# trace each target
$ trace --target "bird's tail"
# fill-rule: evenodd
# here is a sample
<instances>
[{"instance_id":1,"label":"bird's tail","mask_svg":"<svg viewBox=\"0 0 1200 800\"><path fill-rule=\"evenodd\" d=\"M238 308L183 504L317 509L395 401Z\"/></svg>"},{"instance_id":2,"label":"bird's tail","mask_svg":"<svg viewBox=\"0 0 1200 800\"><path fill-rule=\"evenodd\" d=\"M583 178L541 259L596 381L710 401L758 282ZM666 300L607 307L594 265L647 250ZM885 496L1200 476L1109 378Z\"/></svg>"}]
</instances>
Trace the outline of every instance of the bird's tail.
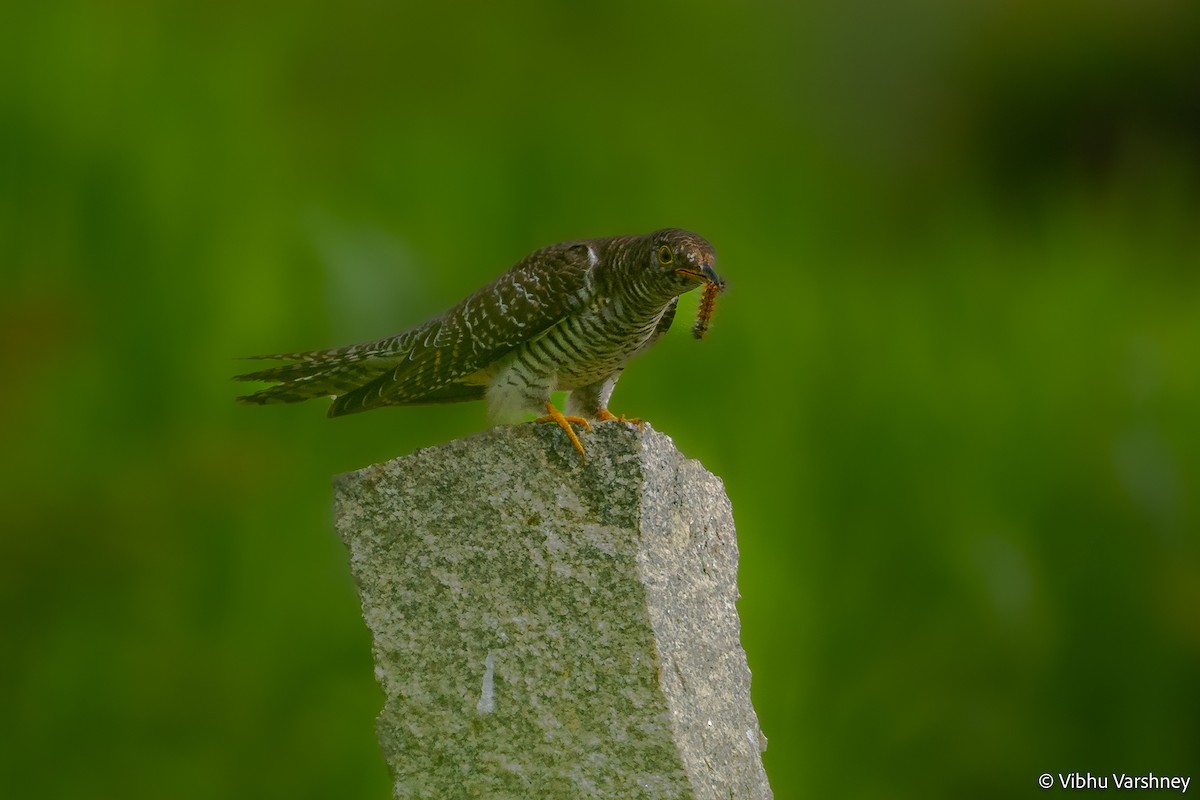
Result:
<instances>
[{"instance_id":1,"label":"bird's tail","mask_svg":"<svg viewBox=\"0 0 1200 800\"><path fill-rule=\"evenodd\" d=\"M234 376L234 380L267 382L276 385L236 398L240 403L257 405L298 402L310 399L341 396L371 381L394 366L399 359L395 351L380 347L381 342L327 350L252 356L256 360L278 360L291 362Z\"/></svg>"}]
</instances>

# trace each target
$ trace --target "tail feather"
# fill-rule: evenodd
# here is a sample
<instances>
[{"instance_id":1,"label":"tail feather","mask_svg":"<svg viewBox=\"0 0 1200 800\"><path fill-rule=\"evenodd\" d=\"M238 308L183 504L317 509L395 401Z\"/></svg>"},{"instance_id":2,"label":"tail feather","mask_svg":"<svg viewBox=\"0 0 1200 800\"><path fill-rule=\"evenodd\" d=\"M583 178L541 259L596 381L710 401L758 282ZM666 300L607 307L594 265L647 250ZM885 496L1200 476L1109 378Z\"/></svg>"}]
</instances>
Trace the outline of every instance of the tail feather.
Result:
<instances>
[{"instance_id":1,"label":"tail feather","mask_svg":"<svg viewBox=\"0 0 1200 800\"><path fill-rule=\"evenodd\" d=\"M325 362L304 361L279 365L268 368L235 376L234 380L245 381L258 381L276 383L310 380L316 375L338 369L338 365Z\"/></svg>"},{"instance_id":2,"label":"tail feather","mask_svg":"<svg viewBox=\"0 0 1200 800\"><path fill-rule=\"evenodd\" d=\"M310 399L335 397L339 399L329 411L334 416L368 409L380 404L370 399L378 397L381 385L398 382L396 368L427 370L438 363L435 357L413 360L413 355L436 334L440 321L434 320L391 337L341 348L254 356L254 360L276 360L290 362L236 375L234 380L267 382L275 385L236 399L241 403L256 405L299 402ZM483 387L463 388L431 387L419 395L404 400L400 395L389 395L388 404L403 404L409 402L451 402L480 398L483 392Z\"/></svg>"},{"instance_id":3,"label":"tail feather","mask_svg":"<svg viewBox=\"0 0 1200 800\"><path fill-rule=\"evenodd\" d=\"M298 402L311 399L344 395L369 383L393 368L404 359L406 352L397 336L386 340L337 349L252 356L256 360L281 360L290 362L234 376L234 380L272 383L276 385L236 398L240 403L257 405Z\"/></svg>"},{"instance_id":4,"label":"tail feather","mask_svg":"<svg viewBox=\"0 0 1200 800\"><path fill-rule=\"evenodd\" d=\"M238 402L249 404L292 403L311 399L344 395L364 385L395 366L395 361L383 362L356 362L352 364L297 363L237 376L236 380L272 382L276 385L237 398Z\"/></svg>"}]
</instances>

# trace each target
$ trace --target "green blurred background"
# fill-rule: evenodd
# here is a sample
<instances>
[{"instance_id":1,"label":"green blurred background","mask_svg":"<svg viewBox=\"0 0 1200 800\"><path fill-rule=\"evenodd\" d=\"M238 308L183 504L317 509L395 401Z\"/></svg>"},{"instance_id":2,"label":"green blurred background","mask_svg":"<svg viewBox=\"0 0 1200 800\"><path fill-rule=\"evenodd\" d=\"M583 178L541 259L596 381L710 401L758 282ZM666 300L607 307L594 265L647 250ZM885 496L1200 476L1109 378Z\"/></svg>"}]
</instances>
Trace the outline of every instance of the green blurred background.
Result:
<instances>
[{"instance_id":1,"label":"green blurred background","mask_svg":"<svg viewBox=\"0 0 1200 800\"><path fill-rule=\"evenodd\" d=\"M568 238L688 226L713 241L729 284L703 344L687 336L696 292L669 337L627 371L612 408L645 417L726 481L739 525L743 629L776 797L1000 797L1033 793L1040 772L1200 774L1200 269L1200 5L1191 0L746 2L426 4L162 3L105 1L28 3L0 11L0 453L0 571L5 647L0 662L0 796L16 798L387 798L391 787L372 732L381 701L342 548L331 528L330 476L486 428L483 404L394 410L326 421L323 403L262 409L234 405L236 356L348 343L384 335L438 313L536 247Z\"/></svg>"}]
</instances>

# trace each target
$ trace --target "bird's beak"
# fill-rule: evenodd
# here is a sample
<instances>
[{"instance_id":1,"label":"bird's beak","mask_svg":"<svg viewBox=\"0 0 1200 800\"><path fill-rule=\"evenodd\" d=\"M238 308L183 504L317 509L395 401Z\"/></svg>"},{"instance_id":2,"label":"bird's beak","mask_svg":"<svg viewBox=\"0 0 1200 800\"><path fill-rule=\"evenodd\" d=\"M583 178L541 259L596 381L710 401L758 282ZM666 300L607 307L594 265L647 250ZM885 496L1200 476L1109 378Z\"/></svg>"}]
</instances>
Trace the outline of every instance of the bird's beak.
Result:
<instances>
[{"instance_id":1,"label":"bird's beak","mask_svg":"<svg viewBox=\"0 0 1200 800\"><path fill-rule=\"evenodd\" d=\"M725 288L725 281L715 272L710 264L706 263L700 265L699 269L681 268L675 270L680 274L687 276L695 280L699 283L710 283L722 290Z\"/></svg>"},{"instance_id":2,"label":"bird's beak","mask_svg":"<svg viewBox=\"0 0 1200 800\"><path fill-rule=\"evenodd\" d=\"M701 267L701 271L707 280L707 281L715 285L720 289L724 289L725 285L725 281L715 272L710 264L705 263Z\"/></svg>"}]
</instances>

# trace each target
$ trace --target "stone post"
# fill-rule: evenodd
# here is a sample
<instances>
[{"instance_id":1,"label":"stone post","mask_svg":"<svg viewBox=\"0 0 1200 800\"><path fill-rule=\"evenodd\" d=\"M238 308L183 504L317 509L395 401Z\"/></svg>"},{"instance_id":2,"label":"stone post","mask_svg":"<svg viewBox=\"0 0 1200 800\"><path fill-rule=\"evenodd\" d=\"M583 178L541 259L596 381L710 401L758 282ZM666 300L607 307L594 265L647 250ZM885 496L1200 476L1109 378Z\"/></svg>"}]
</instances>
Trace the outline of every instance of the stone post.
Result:
<instances>
[{"instance_id":1,"label":"stone post","mask_svg":"<svg viewBox=\"0 0 1200 800\"><path fill-rule=\"evenodd\" d=\"M376 675L386 700L377 724L382 750L394 776L396 798L703 798L772 798L760 755L766 744L750 700L750 674L739 638L736 531L722 481L680 453L666 434L613 422L584 435L586 464L555 425L505 426L335 478L335 514L373 641Z\"/></svg>"}]
</instances>

